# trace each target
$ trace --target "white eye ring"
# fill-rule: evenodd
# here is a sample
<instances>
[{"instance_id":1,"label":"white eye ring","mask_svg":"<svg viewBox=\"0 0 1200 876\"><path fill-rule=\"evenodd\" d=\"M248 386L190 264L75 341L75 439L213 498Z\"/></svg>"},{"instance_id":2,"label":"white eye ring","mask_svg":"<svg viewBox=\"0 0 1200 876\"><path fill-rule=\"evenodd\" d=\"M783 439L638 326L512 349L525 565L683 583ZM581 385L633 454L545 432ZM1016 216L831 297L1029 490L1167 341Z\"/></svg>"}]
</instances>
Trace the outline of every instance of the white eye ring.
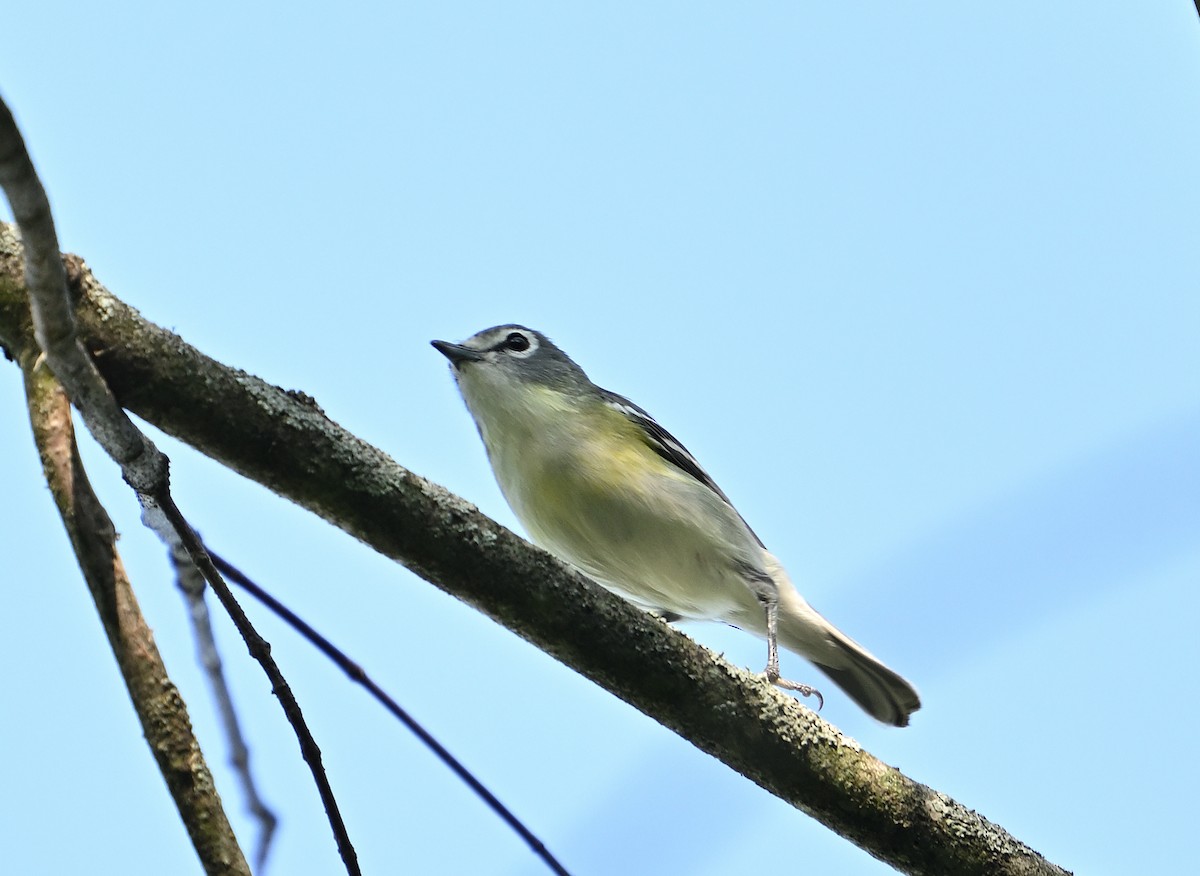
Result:
<instances>
[{"instance_id":1,"label":"white eye ring","mask_svg":"<svg viewBox=\"0 0 1200 876\"><path fill-rule=\"evenodd\" d=\"M506 337L496 348L505 355L515 358L526 358L534 353L538 347L537 338L521 331L512 331Z\"/></svg>"},{"instance_id":2,"label":"white eye ring","mask_svg":"<svg viewBox=\"0 0 1200 876\"><path fill-rule=\"evenodd\" d=\"M507 336L504 343L506 349L516 352L522 352L528 349L530 345L529 337L520 332L513 331Z\"/></svg>"}]
</instances>

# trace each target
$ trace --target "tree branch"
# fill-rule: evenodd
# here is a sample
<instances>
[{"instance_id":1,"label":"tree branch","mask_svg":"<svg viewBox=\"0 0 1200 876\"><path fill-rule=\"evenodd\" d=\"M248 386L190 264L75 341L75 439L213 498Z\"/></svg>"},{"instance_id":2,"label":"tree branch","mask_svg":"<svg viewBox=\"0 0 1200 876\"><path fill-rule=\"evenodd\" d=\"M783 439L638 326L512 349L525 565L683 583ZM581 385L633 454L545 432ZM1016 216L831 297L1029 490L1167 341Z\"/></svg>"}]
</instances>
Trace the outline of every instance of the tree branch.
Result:
<instances>
[{"instance_id":1,"label":"tree branch","mask_svg":"<svg viewBox=\"0 0 1200 876\"><path fill-rule=\"evenodd\" d=\"M89 483L75 444L69 399L45 364L35 364L35 351L27 350L21 361L31 424L45 475L149 745L206 873L210 876L250 876L250 870L239 847L190 724L186 706L169 677L138 604L115 546L115 528Z\"/></svg>"},{"instance_id":2,"label":"tree branch","mask_svg":"<svg viewBox=\"0 0 1200 876\"><path fill-rule=\"evenodd\" d=\"M102 287L77 257L67 257L81 334L122 404L165 431L315 513L485 613L783 799L901 871L917 874L1060 874L1065 872L974 812L879 761L801 704L613 595L480 513L473 505L409 471L328 419L307 395L287 392L208 358L175 335L146 321ZM12 245L0 228L0 340L15 329L6 317L21 290L7 253Z\"/></svg>"},{"instance_id":3,"label":"tree branch","mask_svg":"<svg viewBox=\"0 0 1200 876\"><path fill-rule=\"evenodd\" d=\"M135 426L84 349L78 335L49 201L8 106L0 99L0 183L12 209L23 243L23 271L36 345L97 442L120 467L124 480L132 487L141 506L143 522L160 536L170 550L180 545L208 583L272 685L272 689L296 735L320 796L349 876L362 872L323 766L320 753L295 698L264 641L255 630L213 564L169 492L169 459ZM20 344L27 349L30 345L27 339Z\"/></svg>"}]
</instances>

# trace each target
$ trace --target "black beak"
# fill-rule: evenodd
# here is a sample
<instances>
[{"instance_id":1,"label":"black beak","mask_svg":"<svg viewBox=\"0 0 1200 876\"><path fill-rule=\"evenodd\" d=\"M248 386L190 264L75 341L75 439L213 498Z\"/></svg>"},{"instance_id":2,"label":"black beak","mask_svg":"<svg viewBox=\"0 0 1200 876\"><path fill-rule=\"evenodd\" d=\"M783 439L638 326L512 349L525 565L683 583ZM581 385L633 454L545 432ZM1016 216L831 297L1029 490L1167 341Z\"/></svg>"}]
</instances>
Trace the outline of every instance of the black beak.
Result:
<instances>
[{"instance_id":1,"label":"black beak","mask_svg":"<svg viewBox=\"0 0 1200 876\"><path fill-rule=\"evenodd\" d=\"M482 360L483 353L461 345L439 340L432 340L431 345L446 357L452 365L456 366L464 362Z\"/></svg>"}]
</instances>

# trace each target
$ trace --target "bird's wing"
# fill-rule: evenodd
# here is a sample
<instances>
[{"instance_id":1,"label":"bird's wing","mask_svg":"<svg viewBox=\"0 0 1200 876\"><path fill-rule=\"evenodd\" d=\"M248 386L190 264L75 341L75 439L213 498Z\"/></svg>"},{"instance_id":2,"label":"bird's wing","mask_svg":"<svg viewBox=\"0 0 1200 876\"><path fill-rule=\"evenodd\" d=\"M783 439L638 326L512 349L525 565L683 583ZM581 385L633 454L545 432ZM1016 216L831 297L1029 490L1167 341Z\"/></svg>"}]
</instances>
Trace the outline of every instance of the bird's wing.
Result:
<instances>
[{"instance_id":1,"label":"bird's wing","mask_svg":"<svg viewBox=\"0 0 1200 876\"><path fill-rule=\"evenodd\" d=\"M601 390L605 404L617 411L639 427L639 431L644 437L648 446L662 458L686 473L711 490L741 517L727 496L701 466L688 449L664 428L644 409L620 395L606 390ZM765 546L742 517L742 523L765 551Z\"/></svg>"}]
</instances>

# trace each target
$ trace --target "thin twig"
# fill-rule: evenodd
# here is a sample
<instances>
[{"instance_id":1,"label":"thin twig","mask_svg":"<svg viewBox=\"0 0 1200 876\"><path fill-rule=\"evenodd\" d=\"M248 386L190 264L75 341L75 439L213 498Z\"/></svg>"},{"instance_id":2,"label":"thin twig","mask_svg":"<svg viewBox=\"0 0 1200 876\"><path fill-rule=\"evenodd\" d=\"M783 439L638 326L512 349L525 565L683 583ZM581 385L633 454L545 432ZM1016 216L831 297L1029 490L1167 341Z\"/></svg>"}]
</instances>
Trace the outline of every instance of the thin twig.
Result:
<instances>
[{"instance_id":1,"label":"thin twig","mask_svg":"<svg viewBox=\"0 0 1200 876\"><path fill-rule=\"evenodd\" d=\"M370 678L363 668L296 614L231 564L208 549L208 553L214 564L228 580L240 586L282 619L328 657L354 681L366 688L385 708L404 724L445 764L530 846L552 871L560 876L571 876L541 841L460 762L386 692Z\"/></svg>"},{"instance_id":2,"label":"thin twig","mask_svg":"<svg viewBox=\"0 0 1200 876\"><path fill-rule=\"evenodd\" d=\"M272 684L272 688L296 734L304 760L309 766L324 806L344 864L350 876L361 876L361 870L346 827L324 769L321 752L310 730L292 691L270 653L270 646L257 632L208 556L198 537L183 517L169 492L148 498L143 503L143 521L162 536L177 533L184 548L218 598L246 643L249 653L260 663Z\"/></svg>"},{"instance_id":3,"label":"thin twig","mask_svg":"<svg viewBox=\"0 0 1200 876\"><path fill-rule=\"evenodd\" d=\"M92 435L114 461L120 465L124 479L134 489L143 510L143 521L169 545L178 538L234 622L249 650L266 672L296 735L323 802L345 866L351 876L360 874L359 864L320 760L320 752L290 689L269 653L269 647L253 628L172 499L169 489L169 461L127 416L76 336L74 317L50 205L8 106L0 99L0 184L5 190L24 243L25 276L36 339L52 371L61 382Z\"/></svg>"},{"instance_id":4,"label":"thin twig","mask_svg":"<svg viewBox=\"0 0 1200 876\"><path fill-rule=\"evenodd\" d=\"M177 583L185 598L200 662L206 674L229 747L229 761L240 781L246 806L259 825L259 835L255 850L255 873L264 872L278 820L276 814L262 799L252 773L250 751L243 735L231 692L224 674L222 662L213 631L210 614L204 597L206 586L203 577L187 555L181 544L173 543L169 554L176 571Z\"/></svg>"}]
</instances>

